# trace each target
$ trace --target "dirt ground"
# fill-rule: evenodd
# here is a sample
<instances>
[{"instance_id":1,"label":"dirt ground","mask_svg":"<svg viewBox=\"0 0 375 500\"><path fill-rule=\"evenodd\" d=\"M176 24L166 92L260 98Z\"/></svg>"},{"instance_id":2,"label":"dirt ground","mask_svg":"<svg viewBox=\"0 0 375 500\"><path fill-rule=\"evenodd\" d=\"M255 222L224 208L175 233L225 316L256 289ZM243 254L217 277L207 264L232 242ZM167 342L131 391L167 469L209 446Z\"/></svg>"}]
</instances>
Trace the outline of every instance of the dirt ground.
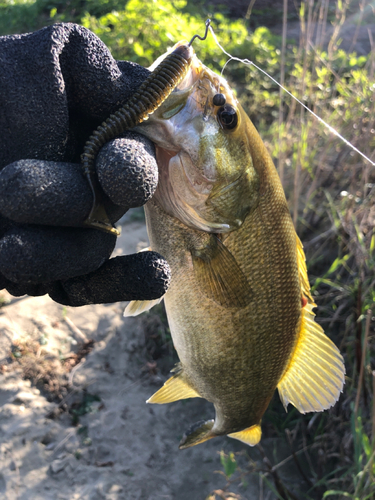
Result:
<instances>
[{"instance_id":1,"label":"dirt ground","mask_svg":"<svg viewBox=\"0 0 375 500\"><path fill-rule=\"evenodd\" d=\"M148 405L144 402L162 385L175 360L167 356L167 367L158 361L150 361L146 328L151 323L160 328L159 316L130 318L123 318L124 303L67 308L55 303L47 297L29 297L13 298L2 293L2 298L9 301L0 311L0 368L0 498L7 500L101 500L152 500L156 499L191 500L204 500L213 490L225 488L226 479L216 471L223 471L219 454L220 450L237 452L237 461L243 469L249 470L249 460L255 461L262 468L259 452L228 438L219 438L187 450L177 450L183 433L192 423L215 416L213 406L201 399L191 399L167 405ZM144 222L125 223L115 254L131 253L148 244ZM245 500L259 498L260 484L258 475L248 474L245 488L234 483L228 490L242 495ZM94 342L91 353L80 358L84 343L91 338ZM265 439L261 444L271 455L278 442ZM279 460L288 456L288 450L278 450ZM25 376L34 377L32 383Z\"/></svg>"}]
</instances>

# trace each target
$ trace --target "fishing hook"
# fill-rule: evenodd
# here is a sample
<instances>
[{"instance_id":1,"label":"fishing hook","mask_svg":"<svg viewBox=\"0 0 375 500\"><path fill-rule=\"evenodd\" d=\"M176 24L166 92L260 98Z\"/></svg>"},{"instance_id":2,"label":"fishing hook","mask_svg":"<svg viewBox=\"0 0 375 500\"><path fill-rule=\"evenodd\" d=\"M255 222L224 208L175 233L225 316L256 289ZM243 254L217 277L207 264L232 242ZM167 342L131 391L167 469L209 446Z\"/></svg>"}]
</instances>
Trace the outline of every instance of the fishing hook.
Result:
<instances>
[{"instance_id":1,"label":"fishing hook","mask_svg":"<svg viewBox=\"0 0 375 500\"><path fill-rule=\"evenodd\" d=\"M211 21L210 19L207 19L205 23L206 28L204 36L202 37L197 34L193 36L193 37L189 43L188 46L190 47L192 44L195 38L199 38L200 40L204 40L208 37L207 36Z\"/></svg>"}]
</instances>

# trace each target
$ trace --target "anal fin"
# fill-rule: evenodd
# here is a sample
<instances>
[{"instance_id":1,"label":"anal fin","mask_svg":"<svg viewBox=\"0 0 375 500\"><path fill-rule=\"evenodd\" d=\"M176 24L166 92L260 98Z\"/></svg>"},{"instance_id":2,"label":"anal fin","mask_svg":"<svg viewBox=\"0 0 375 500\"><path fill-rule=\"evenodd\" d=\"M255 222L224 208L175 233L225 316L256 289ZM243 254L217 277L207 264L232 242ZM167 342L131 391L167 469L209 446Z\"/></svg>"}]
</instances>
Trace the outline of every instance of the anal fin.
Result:
<instances>
[{"instance_id":1,"label":"anal fin","mask_svg":"<svg viewBox=\"0 0 375 500\"><path fill-rule=\"evenodd\" d=\"M286 410L288 403L292 404L302 413L317 411L322 411L333 406L338 399L344 385L345 369L342 357L338 349L334 344L324 333L323 329L314 321L313 304L307 304L301 311L302 315L299 336L294 352L284 373L277 387L283 404Z\"/></svg>"},{"instance_id":2,"label":"anal fin","mask_svg":"<svg viewBox=\"0 0 375 500\"><path fill-rule=\"evenodd\" d=\"M260 423L247 428L241 431L229 434L227 436L236 439L250 446L254 446L260 442L261 437L262 433Z\"/></svg>"},{"instance_id":3,"label":"anal fin","mask_svg":"<svg viewBox=\"0 0 375 500\"><path fill-rule=\"evenodd\" d=\"M179 449L184 449L204 442L216 436L212 431L214 424L214 420L207 421L201 421L193 425L184 435L179 445Z\"/></svg>"},{"instance_id":4,"label":"anal fin","mask_svg":"<svg viewBox=\"0 0 375 500\"><path fill-rule=\"evenodd\" d=\"M184 376L183 370L178 368L179 369L175 370L177 373L167 380L163 386L145 402L149 403L164 404L184 399L196 397L201 397L199 393L189 385Z\"/></svg>"}]
</instances>

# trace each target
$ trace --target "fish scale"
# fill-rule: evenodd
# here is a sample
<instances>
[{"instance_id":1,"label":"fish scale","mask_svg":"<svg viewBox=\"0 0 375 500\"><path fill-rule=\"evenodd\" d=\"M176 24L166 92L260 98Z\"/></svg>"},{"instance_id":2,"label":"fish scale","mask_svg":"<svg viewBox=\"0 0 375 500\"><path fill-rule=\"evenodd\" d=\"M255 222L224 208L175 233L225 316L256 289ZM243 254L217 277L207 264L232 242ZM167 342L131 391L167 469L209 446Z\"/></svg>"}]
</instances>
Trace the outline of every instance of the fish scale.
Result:
<instances>
[{"instance_id":1,"label":"fish scale","mask_svg":"<svg viewBox=\"0 0 375 500\"><path fill-rule=\"evenodd\" d=\"M340 352L314 320L314 303L310 293L302 244L296 235L280 180L272 161L258 133L225 80L212 73L194 56L189 73L176 92L144 123L136 129L155 142L160 178L155 196L145 205L146 221L151 247L166 258L172 270L171 285L164 298L172 338L180 360L171 377L147 402L161 404L192 397L203 397L214 404L216 419L191 426L181 441L180 448L186 448L225 434L251 445L258 443L261 437L261 419L277 387L285 408L290 402L301 412L324 410L333 405L338 398L343 387L345 370ZM136 315L154 304L130 303L125 312L129 315ZM225 107L215 106L214 102L223 102L223 98L214 99L218 91L224 97Z\"/></svg>"}]
</instances>

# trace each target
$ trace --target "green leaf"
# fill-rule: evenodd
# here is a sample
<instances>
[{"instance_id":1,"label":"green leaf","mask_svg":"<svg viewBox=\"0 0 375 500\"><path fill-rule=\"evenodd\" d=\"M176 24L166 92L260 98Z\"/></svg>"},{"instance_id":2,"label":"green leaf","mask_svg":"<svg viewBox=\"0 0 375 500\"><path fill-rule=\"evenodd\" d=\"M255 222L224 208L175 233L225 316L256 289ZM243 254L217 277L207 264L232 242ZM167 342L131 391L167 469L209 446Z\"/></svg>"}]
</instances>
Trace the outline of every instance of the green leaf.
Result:
<instances>
[{"instance_id":1,"label":"green leaf","mask_svg":"<svg viewBox=\"0 0 375 500\"><path fill-rule=\"evenodd\" d=\"M340 266L350 258L350 254L348 254L340 258L336 258L335 260L330 267L326 274L327 275L334 273L339 266Z\"/></svg>"},{"instance_id":2,"label":"green leaf","mask_svg":"<svg viewBox=\"0 0 375 500\"><path fill-rule=\"evenodd\" d=\"M370 254L371 256L374 252L375 246L375 234L373 234L371 238L370 247Z\"/></svg>"},{"instance_id":3,"label":"green leaf","mask_svg":"<svg viewBox=\"0 0 375 500\"><path fill-rule=\"evenodd\" d=\"M299 14L300 18L304 18L305 12L305 3L303 2L301 2L300 11L299 9Z\"/></svg>"},{"instance_id":4,"label":"green leaf","mask_svg":"<svg viewBox=\"0 0 375 500\"><path fill-rule=\"evenodd\" d=\"M368 437L364 432L362 435L362 445L367 457L369 458L370 457L372 452L372 448Z\"/></svg>"},{"instance_id":5,"label":"green leaf","mask_svg":"<svg viewBox=\"0 0 375 500\"><path fill-rule=\"evenodd\" d=\"M144 55L144 50L142 46L137 42L136 41L133 45L134 52L140 57Z\"/></svg>"},{"instance_id":6,"label":"green leaf","mask_svg":"<svg viewBox=\"0 0 375 500\"><path fill-rule=\"evenodd\" d=\"M228 456L222 450L220 453L220 460L222 465L224 469L224 472L227 478L230 478L236 470L237 466L236 460L233 452L230 452Z\"/></svg>"},{"instance_id":7,"label":"green leaf","mask_svg":"<svg viewBox=\"0 0 375 500\"><path fill-rule=\"evenodd\" d=\"M336 495L340 495L342 496L351 498L353 496L347 492L338 490L328 490L330 491L326 491L323 495L323 499L328 497L329 496Z\"/></svg>"}]
</instances>

